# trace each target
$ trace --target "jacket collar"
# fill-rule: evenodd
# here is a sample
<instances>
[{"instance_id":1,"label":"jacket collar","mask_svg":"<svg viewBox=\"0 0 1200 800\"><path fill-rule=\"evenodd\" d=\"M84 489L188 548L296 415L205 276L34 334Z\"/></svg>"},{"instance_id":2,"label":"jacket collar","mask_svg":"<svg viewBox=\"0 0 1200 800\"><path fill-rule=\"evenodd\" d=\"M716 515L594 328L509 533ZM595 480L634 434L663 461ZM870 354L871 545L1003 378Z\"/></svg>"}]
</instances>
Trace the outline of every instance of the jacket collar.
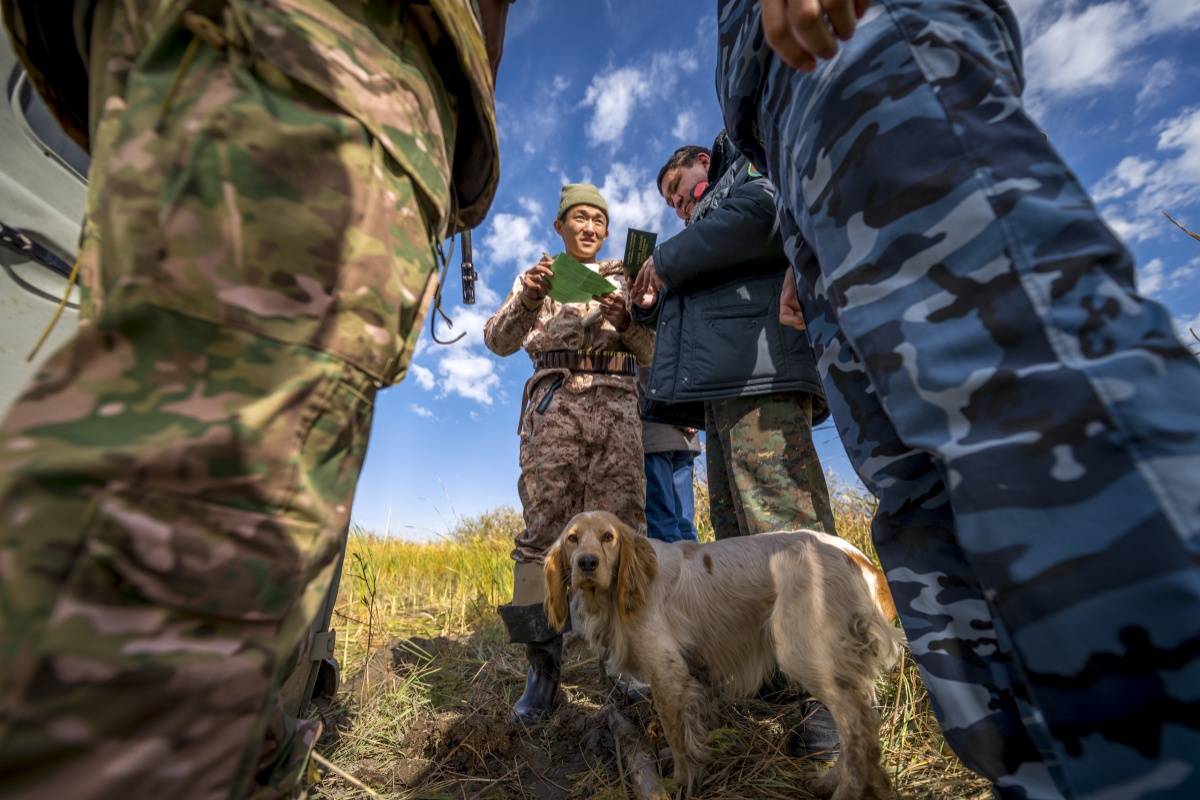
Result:
<instances>
[{"instance_id":1,"label":"jacket collar","mask_svg":"<svg viewBox=\"0 0 1200 800\"><path fill-rule=\"evenodd\" d=\"M747 162L723 131L717 137L713 144L708 175L708 185L685 224L689 226L707 214L714 208L720 206L733 187L739 176L740 166Z\"/></svg>"},{"instance_id":2,"label":"jacket collar","mask_svg":"<svg viewBox=\"0 0 1200 800\"><path fill-rule=\"evenodd\" d=\"M741 154L723 129L716 137L711 148L710 164L707 177L709 186L706 192L711 190L728 169L733 166L740 158Z\"/></svg>"}]
</instances>

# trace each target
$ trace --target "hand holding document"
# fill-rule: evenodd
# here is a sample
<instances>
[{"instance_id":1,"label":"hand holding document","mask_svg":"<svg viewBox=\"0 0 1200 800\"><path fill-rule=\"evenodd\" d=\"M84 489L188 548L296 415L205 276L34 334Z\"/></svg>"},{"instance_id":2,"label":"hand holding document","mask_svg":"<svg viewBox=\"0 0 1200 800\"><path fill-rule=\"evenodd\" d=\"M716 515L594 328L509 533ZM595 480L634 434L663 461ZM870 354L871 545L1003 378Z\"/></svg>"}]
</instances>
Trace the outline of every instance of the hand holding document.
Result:
<instances>
[{"instance_id":1,"label":"hand holding document","mask_svg":"<svg viewBox=\"0 0 1200 800\"><path fill-rule=\"evenodd\" d=\"M551 267L553 274L549 296L560 303L587 303L595 296L602 296L616 291L616 287L605 278L594 272L566 253L562 253L555 258Z\"/></svg>"}]
</instances>

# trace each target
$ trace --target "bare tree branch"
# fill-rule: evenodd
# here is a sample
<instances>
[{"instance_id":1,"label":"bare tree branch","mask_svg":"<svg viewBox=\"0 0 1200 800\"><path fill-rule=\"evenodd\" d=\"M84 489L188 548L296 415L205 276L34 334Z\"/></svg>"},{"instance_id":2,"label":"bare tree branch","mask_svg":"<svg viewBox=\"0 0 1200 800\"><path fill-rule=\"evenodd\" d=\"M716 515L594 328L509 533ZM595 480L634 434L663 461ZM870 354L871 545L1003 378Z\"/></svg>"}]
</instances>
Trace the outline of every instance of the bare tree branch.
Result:
<instances>
[{"instance_id":1,"label":"bare tree branch","mask_svg":"<svg viewBox=\"0 0 1200 800\"><path fill-rule=\"evenodd\" d=\"M1187 234L1198 241L1200 241L1200 235L1190 230L1164 210L1160 212L1172 223Z\"/></svg>"}]
</instances>

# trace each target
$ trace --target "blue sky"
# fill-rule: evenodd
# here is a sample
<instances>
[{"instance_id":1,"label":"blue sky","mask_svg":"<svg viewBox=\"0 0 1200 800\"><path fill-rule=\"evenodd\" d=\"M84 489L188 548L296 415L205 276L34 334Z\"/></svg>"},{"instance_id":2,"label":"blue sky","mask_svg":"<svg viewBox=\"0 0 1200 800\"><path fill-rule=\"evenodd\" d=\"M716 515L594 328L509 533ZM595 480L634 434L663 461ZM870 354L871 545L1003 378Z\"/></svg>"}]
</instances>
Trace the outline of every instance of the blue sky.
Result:
<instances>
[{"instance_id":1,"label":"blue sky","mask_svg":"<svg viewBox=\"0 0 1200 800\"><path fill-rule=\"evenodd\" d=\"M502 182L489 218L475 233L479 303L461 308L457 263L450 269L445 308L466 338L449 348L433 344L425 333L407 381L380 393L371 444L353 508L353 520L377 531L425 539L447 531L457 518L504 505L517 506L518 442L515 430L522 387L532 368L524 352L500 360L482 346L482 325L500 303L518 273L536 261L541 252L562 249L551 225L561 183L588 180L600 186L611 207L611 236L602 257L620 257L627 228L638 227L669 236L680 228L652 185L657 169L675 147L684 143L709 144L721 125L714 93L715 3L678 0L654 2L521 0L513 6L497 91L502 150ZM1024 33L1028 79L1026 105L1096 199L1106 219L1137 254L1141 290L1165 303L1180 327L1200 328L1200 246L1167 223L1160 208L1200 230L1200 0L1111 0L1104 2L1013 0ZM817 431L818 449L827 468L846 480L854 480L834 431Z\"/></svg>"}]
</instances>

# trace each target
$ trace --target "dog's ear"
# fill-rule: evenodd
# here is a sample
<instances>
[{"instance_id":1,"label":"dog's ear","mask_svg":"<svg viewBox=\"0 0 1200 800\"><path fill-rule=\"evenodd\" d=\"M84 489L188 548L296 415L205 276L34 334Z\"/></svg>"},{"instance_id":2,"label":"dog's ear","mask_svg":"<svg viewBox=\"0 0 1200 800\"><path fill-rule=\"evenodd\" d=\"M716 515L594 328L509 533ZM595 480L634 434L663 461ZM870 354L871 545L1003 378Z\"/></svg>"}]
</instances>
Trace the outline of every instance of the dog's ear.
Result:
<instances>
[{"instance_id":1,"label":"dog's ear","mask_svg":"<svg viewBox=\"0 0 1200 800\"><path fill-rule=\"evenodd\" d=\"M618 564L616 582L616 599L618 615L623 621L627 621L643 608L649 595L650 585L657 573L657 563L655 551L646 536L639 534L627 525L617 521L618 547Z\"/></svg>"},{"instance_id":2,"label":"dog's ear","mask_svg":"<svg viewBox=\"0 0 1200 800\"><path fill-rule=\"evenodd\" d=\"M560 632L566 627L569 615L568 601L569 569L560 541L556 541L545 554L543 568L545 593L544 606L550 625Z\"/></svg>"}]
</instances>

